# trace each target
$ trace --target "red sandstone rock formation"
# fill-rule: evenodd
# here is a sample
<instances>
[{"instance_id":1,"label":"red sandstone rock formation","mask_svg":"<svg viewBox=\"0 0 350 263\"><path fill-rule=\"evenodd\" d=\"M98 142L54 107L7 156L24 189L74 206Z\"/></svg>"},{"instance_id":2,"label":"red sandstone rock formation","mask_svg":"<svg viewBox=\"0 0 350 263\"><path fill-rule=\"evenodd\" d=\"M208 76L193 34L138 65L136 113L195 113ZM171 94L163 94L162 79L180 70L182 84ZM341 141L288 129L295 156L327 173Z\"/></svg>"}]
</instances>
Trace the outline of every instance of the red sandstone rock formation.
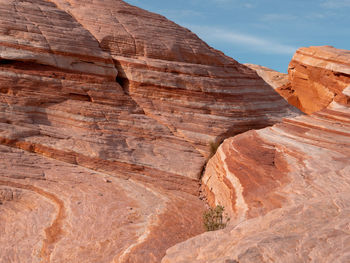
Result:
<instances>
[{"instance_id":1,"label":"red sandstone rock formation","mask_svg":"<svg viewBox=\"0 0 350 263\"><path fill-rule=\"evenodd\" d=\"M211 205L219 204L224 205L231 218L231 225L222 231L204 234L169 249L162 263L210 262L348 262L350 258L350 194L350 127L349 86L345 88L350 79L350 66L344 65L345 61L350 61L350 52L327 47L299 49L292 62L292 66L298 57L299 63L291 73L292 84L296 83L295 89L302 99L302 90L318 88L334 93L333 101L324 109L311 115L285 119L282 123L260 130L250 131L228 139L222 144L213 158L209 161L202 181ZM316 58L321 62L311 69L303 65L314 63ZM316 103L320 108L327 101L322 99ZM301 52L305 54L313 54L311 58L307 56L300 57ZM321 76L325 76L319 80L315 76Z\"/></svg>"},{"instance_id":2,"label":"red sandstone rock formation","mask_svg":"<svg viewBox=\"0 0 350 263\"><path fill-rule=\"evenodd\" d=\"M144 111L146 115L151 117L166 126L177 136L183 138L190 143L207 158L210 143L222 140L230 135L239 133L248 130L253 127L260 128L271 124L290 114L293 109L288 107L274 91L253 72L220 52L211 48L194 34L187 29L180 27L162 16L150 13L120 1L110 0L84 1L78 0L69 1L59 0L53 0L57 5L73 15L77 21L92 33L101 44L102 49L111 54L118 70L118 79L126 91ZM268 110L270 114L260 114ZM96 15L99 19L90 19ZM244 119L239 116L250 116Z\"/></svg>"},{"instance_id":3,"label":"red sandstone rock formation","mask_svg":"<svg viewBox=\"0 0 350 263\"><path fill-rule=\"evenodd\" d=\"M251 129L264 127L280 121L282 117L295 115L299 112L289 105L253 71L209 47L191 32L159 16L129 5L121 1L27 0L0 0L0 141L1 145L0 156L0 231L7 234L0 236L0 262L159 262L167 248L203 231L201 219L203 204L198 200L199 176L206 159L210 154L210 144L232 135Z\"/></svg>"}]
</instances>

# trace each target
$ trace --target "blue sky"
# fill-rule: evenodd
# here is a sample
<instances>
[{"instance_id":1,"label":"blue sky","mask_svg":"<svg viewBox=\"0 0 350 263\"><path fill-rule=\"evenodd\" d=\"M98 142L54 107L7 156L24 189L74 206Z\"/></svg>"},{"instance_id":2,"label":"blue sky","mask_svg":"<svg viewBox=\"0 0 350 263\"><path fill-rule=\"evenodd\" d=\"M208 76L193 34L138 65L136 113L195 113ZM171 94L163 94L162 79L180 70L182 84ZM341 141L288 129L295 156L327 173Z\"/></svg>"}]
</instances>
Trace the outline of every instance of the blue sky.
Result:
<instances>
[{"instance_id":1,"label":"blue sky","mask_svg":"<svg viewBox=\"0 0 350 263\"><path fill-rule=\"evenodd\" d=\"M350 49L350 0L292 0L288 1L268 0L178 0L174 1L166 0L125 0L129 3L153 12L161 14L173 21L188 28L213 47L220 50L242 63L252 63L266 66L281 72L286 72L290 61L296 49L303 46L322 45L330 45L343 49Z\"/></svg>"}]
</instances>

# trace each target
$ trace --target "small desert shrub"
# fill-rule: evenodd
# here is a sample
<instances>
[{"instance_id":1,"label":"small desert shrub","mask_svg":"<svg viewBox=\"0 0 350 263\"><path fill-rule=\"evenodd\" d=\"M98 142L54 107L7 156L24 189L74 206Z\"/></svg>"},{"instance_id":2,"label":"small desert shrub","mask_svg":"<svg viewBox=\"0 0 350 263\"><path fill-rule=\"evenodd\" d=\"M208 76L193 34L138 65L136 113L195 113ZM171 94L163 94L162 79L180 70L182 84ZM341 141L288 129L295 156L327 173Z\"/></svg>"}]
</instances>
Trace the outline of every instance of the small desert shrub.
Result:
<instances>
[{"instance_id":1,"label":"small desert shrub","mask_svg":"<svg viewBox=\"0 0 350 263\"><path fill-rule=\"evenodd\" d=\"M207 231L213 231L225 228L230 218L224 218L223 211L224 213L224 206L218 205L214 208L210 208L206 211L205 211L203 215L204 225Z\"/></svg>"}]
</instances>

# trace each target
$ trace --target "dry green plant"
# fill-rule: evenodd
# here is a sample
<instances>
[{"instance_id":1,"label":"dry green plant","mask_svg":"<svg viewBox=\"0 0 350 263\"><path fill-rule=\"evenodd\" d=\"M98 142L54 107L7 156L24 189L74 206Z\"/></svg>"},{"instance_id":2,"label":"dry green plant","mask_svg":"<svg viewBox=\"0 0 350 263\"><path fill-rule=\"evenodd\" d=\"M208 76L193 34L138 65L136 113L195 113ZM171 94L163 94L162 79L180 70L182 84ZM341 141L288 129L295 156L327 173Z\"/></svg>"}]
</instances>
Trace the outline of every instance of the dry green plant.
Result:
<instances>
[{"instance_id":1,"label":"dry green plant","mask_svg":"<svg viewBox=\"0 0 350 263\"><path fill-rule=\"evenodd\" d=\"M210 208L206 211L204 212L203 217L204 225L207 231L213 231L225 228L230 219L230 218L225 217L223 213L225 209L224 206L218 205L214 208Z\"/></svg>"}]
</instances>

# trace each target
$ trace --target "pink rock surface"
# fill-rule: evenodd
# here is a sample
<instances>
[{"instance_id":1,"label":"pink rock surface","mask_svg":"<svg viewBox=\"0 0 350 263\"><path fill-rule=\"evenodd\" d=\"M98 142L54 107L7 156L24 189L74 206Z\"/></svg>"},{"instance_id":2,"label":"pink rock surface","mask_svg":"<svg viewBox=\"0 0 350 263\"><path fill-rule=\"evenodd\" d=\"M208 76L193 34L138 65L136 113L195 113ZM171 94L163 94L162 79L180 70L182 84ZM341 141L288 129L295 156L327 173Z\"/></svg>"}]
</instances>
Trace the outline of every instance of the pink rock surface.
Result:
<instances>
[{"instance_id":1,"label":"pink rock surface","mask_svg":"<svg viewBox=\"0 0 350 263\"><path fill-rule=\"evenodd\" d=\"M340 89L334 99L327 108L308 116L305 115L286 119L281 123L268 128L247 132L225 140L207 166L202 182L207 193L209 203L213 206L217 204L223 205L231 218L231 223L226 229L216 232L206 233L170 248L162 263L204 262L348 262L350 258L350 205L350 108L347 103L350 96L347 88L329 86L329 90ZM331 49L335 52L328 56L341 58L349 52ZM321 48L311 48L303 52L321 50L313 55L319 57L325 56ZM334 82L341 83L347 83L345 72L340 82L335 77ZM340 59L331 63L343 63ZM316 75L316 67L310 74ZM342 71L347 72L347 68L343 66ZM318 65L327 67L329 63ZM326 69L318 68L322 73ZM299 72L293 72L297 77Z\"/></svg>"},{"instance_id":2,"label":"pink rock surface","mask_svg":"<svg viewBox=\"0 0 350 263\"><path fill-rule=\"evenodd\" d=\"M231 135L254 128L261 128L280 121L282 117L299 115L299 111L290 106L253 71L211 48L191 32L160 16L129 5L121 1L27 0L0 0L0 163L0 233L7 233L0 236L0 262L159 262L169 247L203 231L201 218L204 205L198 198L200 174L210 152L210 145Z\"/></svg>"},{"instance_id":3,"label":"pink rock surface","mask_svg":"<svg viewBox=\"0 0 350 263\"><path fill-rule=\"evenodd\" d=\"M44 0L30 0L26 1L8 0L0 0L1 25L0 32L0 52L2 60L17 60L53 66L61 69L108 76L112 79L116 76L117 72L114 66L110 55L101 50L98 43L90 33L85 29L69 14L57 8L55 4Z\"/></svg>"},{"instance_id":4,"label":"pink rock surface","mask_svg":"<svg viewBox=\"0 0 350 263\"><path fill-rule=\"evenodd\" d=\"M51 159L5 146L0 146L0 231L0 263L18 262L159 262L166 248L203 231L201 225L196 223L200 218L202 204L198 198L192 195L179 192L165 191L146 183L141 183L132 179L128 180Z\"/></svg>"},{"instance_id":5,"label":"pink rock surface","mask_svg":"<svg viewBox=\"0 0 350 263\"><path fill-rule=\"evenodd\" d=\"M313 115L287 119L283 123L257 131L251 131L226 140L209 163L203 181L214 197L210 202L224 205L231 218L231 225L220 231L206 233L168 249L162 263L210 262L348 262L350 258L350 211L349 207L350 195L350 109L338 104Z\"/></svg>"}]
</instances>

